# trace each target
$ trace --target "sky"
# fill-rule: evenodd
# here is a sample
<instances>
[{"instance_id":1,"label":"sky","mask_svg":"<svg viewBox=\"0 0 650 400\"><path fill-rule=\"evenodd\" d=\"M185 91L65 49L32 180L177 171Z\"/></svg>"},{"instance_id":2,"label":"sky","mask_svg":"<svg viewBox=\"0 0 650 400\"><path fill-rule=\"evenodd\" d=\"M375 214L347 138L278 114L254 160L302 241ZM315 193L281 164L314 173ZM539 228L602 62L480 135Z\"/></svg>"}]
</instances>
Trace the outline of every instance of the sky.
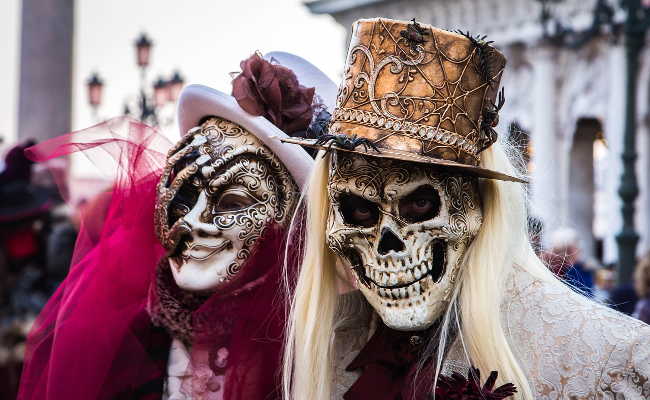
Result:
<instances>
[{"instance_id":1,"label":"sky","mask_svg":"<svg viewBox=\"0 0 650 400\"><path fill-rule=\"evenodd\" d=\"M316 65L337 83L343 67L345 43L345 30L330 17L312 15L300 0L190 0L183 2L175 0L77 0L75 13L72 130L84 128L96 122L87 103L86 81L92 72L97 71L105 83L103 101L98 113L100 118L108 118L121 114L125 100L135 97L139 88L140 76L135 63L134 42L141 32L146 32L154 41L151 66L148 78L150 82L159 76L167 78L178 68L188 83L199 83L230 93L230 72L239 71L239 62L255 52L286 51L302 56ZM1 0L0 5L0 82L0 133L8 143L14 140L16 131L20 22L20 0ZM168 133L172 137L177 134L171 126Z\"/></svg>"}]
</instances>

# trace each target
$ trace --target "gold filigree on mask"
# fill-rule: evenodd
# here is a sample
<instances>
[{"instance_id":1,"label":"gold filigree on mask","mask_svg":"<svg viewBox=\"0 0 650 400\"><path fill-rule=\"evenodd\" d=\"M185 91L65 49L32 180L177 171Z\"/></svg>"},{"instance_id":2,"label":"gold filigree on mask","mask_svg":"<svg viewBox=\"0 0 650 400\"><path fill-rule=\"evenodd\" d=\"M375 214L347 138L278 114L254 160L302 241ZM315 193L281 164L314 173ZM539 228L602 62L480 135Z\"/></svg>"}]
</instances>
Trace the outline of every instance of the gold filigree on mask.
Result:
<instances>
[{"instance_id":1,"label":"gold filigree on mask","mask_svg":"<svg viewBox=\"0 0 650 400\"><path fill-rule=\"evenodd\" d=\"M327 238L329 247L350 265L356 274L360 290L389 327L402 330L423 329L429 326L442 312L452 293L464 253L481 226L482 216L476 178L452 174L413 163L336 152L332 157L328 187L331 206L329 211Z\"/></svg>"},{"instance_id":2,"label":"gold filigree on mask","mask_svg":"<svg viewBox=\"0 0 650 400\"><path fill-rule=\"evenodd\" d=\"M211 117L200 127L194 128L171 149L158 188L158 196L155 213L156 232L160 241L179 265L191 261L205 261L226 251L232 251L233 255L220 281L229 281L236 275L269 224L274 223L286 225L296 206L298 189L289 172L277 157L254 135L235 123L221 118Z\"/></svg>"}]
</instances>

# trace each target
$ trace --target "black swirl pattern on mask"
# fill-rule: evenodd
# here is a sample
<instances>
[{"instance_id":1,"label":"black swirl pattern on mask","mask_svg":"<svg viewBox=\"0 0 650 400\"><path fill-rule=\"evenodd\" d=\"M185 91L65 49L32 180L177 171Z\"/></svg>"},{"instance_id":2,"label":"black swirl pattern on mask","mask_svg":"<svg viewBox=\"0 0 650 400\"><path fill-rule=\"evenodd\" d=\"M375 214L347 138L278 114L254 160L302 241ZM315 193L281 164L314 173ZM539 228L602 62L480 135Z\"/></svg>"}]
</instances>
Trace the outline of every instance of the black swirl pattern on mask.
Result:
<instances>
[{"instance_id":1,"label":"black swirl pattern on mask","mask_svg":"<svg viewBox=\"0 0 650 400\"><path fill-rule=\"evenodd\" d=\"M286 225L296 206L298 197L298 188L288 171L278 158L252 134L236 124L224 119L214 117L209 119L199 128L194 128L169 152L167 163L158 187L158 199L156 207L156 230L162 244L170 251L180 245L172 233L179 230L178 226L185 224L182 217L188 213L194 204L187 204L198 197L199 191L204 191L208 197L208 205L200 215L201 222L212 224L219 231L239 229L237 236L242 242L234 260L227 268L226 279L230 279L240 271L242 265L251 253L257 240L264 235L265 229L271 222ZM237 187L253 200L253 204L242 209L226 211L216 210L218 198L229 187Z\"/></svg>"},{"instance_id":2,"label":"black swirl pattern on mask","mask_svg":"<svg viewBox=\"0 0 650 400\"><path fill-rule=\"evenodd\" d=\"M465 247L472 238L469 234L471 221L469 216L474 214L469 211L479 209L477 179L478 178L458 175L448 175L442 178L442 185L444 188L446 197L449 201L449 224L443 229L448 235L456 237L460 239L454 243L455 248L459 248L462 243ZM480 214L478 215L479 221L474 221L481 225Z\"/></svg>"},{"instance_id":3,"label":"black swirl pattern on mask","mask_svg":"<svg viewBox=\"0 0 650 400\"><path fill-rule=\"evenodd\" d=\"M343 194L351 194L359 195L377 204L380 215L391 219L395 232L405 245L409 243L409 235L416 235L422 232L431 231L431 238L443 238L452 251L464 252L480 227L482 217L477 178L422 164L337 152L332 155L329 174L328 195L331 204L328 215L327 242L330 249L342 258L350 260L350 251L356 247L358 253L374 254L380 235L381 218L374 226L362 227L348 224L341 214L339 200ZM442 203L440 215L426 221L410 223L401 218L398 211L399 198L423 185L427 185L436 189ZM451 281L455 280L462 254L454 264L447 266ZM362 260L365 264L360 267L372 267L374 260Z\"/></svg>"}]
</instances>

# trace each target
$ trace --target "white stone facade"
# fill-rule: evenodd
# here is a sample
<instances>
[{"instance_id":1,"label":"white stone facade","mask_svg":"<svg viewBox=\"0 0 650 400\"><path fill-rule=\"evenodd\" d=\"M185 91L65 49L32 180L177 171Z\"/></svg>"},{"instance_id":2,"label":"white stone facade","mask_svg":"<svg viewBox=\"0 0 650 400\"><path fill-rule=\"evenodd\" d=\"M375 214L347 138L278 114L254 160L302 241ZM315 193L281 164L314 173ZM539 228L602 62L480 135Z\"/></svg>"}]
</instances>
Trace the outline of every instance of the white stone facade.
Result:
<instances>
[{"instance_id":1,"label":"white stone facade","mask_svg":"<svg viewBox=\"0 0 650 400\"><path fill-rule=\"evenodd\" d=\"M621 228L620 199L617 193L622 169L621 155L623 139L625 100L625 56L621 38L602 36L575 50L552 46L542 39L539 2L530 0L318 0L306 4L313 12L330 14L349 31L352 22L359 18L382 17L406 20L416 17L418 21L451 30L461 29L476 34L486 34L506 55L508 62L502 84L505 88L506 104L500 115L499 131L505 137L510 123L515 122L529 133L532 151L531 183L530 187L532 214L543 221L546 243L550 233L562 226L570 226L576 229L581 237L584 251L591 257L595 252L594 239L601 239L603 246L603 262L615 262L617 255L615 236ZM637 174L640 191L636 206L636 228L641 237L638 248L639 255L650 248L650 198L648 194L650 178L650 53L647 49L642 56L638 87ZM578 31L590 25L595 0L566 0L554 9L554 13ZM608 146L597 144L598 150L594 152L594 133L602 133Z\"/></svg>"}]
</instances>

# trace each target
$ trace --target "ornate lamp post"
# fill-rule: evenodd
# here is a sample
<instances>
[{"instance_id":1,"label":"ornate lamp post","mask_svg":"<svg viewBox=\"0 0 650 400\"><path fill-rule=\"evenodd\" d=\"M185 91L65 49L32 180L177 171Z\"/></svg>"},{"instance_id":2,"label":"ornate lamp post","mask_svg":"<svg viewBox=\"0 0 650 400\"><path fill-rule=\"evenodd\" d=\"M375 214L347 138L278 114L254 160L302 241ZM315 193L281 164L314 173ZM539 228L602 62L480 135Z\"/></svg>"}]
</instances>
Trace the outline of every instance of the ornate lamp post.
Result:
<instances>
[{"instance_id":1,"label":"ornate lamp post","mask_svg":"<svg viewBox=\"0 0 650 400\"><path fill-rule=\"evenodd\" d=\"M618 248L618 264L617 279L619 283L627 283L631 281L636 261L636 248L639 238L634 225L635 207L634 203L639 193L635 167L637 157L636 146L636 92L639 69L639 58L645 44L646 33L650 27L650 0L619 0L620 8L625 11L625 19L620 23L614 20L615 7L605 0L598 0L594 9L592 25L586 30L578 33L564 26L551 15L551 5L564 0L538 0L542 5L542 11L540 16L545 38L557 45L569 48L578 48L607 29L616 35L622 30L626 57L626 103L622 159L623 163L623 171L618 192L623 204L621 209L623 220L622 230L616 237ZM553 33L549 33L550 25L556 29Z\"/></svg>"},{"instance_id":2,"label":"ornate lamp post","mask_svg":"<svg viewBox=\"0 0 650 400\"><path fill-rule=\"evenodd\" d=\"M97 73L93 73L87 82L88 96L88 101L92 108L95 119L97 116L97 110L101 102L103 85L103 81L102 81Z\"/></svg>"},{"instance_id":3,"label":"ornate lamp post","mask_svg":"<svg viewBox=\"0 0 650 400\"><path fill-rule=\"evenodd\" d=\"M184 80L180 74L179 71L175 71L169 83L170 85L169 89L170 93L170 100L174 102L177 101L184 84Z\"/></svg>"},{"instance_id":4,"label":"ornate lamp post","mask_svg":"<svg viewBox=\"0 0 650 400\"><path fill-rule=\"evenodd\" d=\"M148 67L150 60L151 47L153 46L153 42L149 39L145 33L142 33L139 38L135 41L136 51L136 61L138 66L144 70Z\"/></svg>"},{"instance_id":5,"label":"ornate lamp post","mask_svg":"<svg viewBox=\"0 0 650 400\"><path fill-rule=\"evenodd\" d=\"M139 93L135 102L125 102L124 109L124 115L131 115L136 108L135 115L142 121L154 126L170 124L174 118L160 118L161 109L166 105L175 102L184 84L184 80L179 71L175 71L169 81L161 77L152 84L151 89L147 90L147 71L150 64L153 41L144 32L134 41L135 49L136 63L140 70L140 86ZM96 73L88 81L88 101L92 108L96 120L97 118L97 110L101 102L101 92L103 83Z\"/></svg>"},{"instance_id":6,"label":"ornate lamp post","mask_svg":"<svg viewBox=\"0 0 650 400\"><path fill-rule=\"evenodd\" d=\"M635 167L637 157L636 148L636 91L639 68L639 57L645 44L646 33L650 25L650 14L648 1L632 0L622 0L622 4L627 12L624 28L624 40L627 64L626 71L626 100L624 142L622 157L623 163L623 170L619 192L622 202L623 227L617 238L619 257L618 281L622 283L631 282L636 262L636 248L639 238L635 230L634 218L635 214L635 207L634 203L639 193Z\"/></svg>"},{"instance_id":7,"label":"ornate lamp post","mask_svg":"<svg viewBox=\"0 0 650 400\"><path fill-rule=\"evenodd\" d=\"M170 84L161 77L154 83L154 95L153 93L154 106L158 107L162 106L167 103L170 98Z\"/></svg>"}]
</instances>

